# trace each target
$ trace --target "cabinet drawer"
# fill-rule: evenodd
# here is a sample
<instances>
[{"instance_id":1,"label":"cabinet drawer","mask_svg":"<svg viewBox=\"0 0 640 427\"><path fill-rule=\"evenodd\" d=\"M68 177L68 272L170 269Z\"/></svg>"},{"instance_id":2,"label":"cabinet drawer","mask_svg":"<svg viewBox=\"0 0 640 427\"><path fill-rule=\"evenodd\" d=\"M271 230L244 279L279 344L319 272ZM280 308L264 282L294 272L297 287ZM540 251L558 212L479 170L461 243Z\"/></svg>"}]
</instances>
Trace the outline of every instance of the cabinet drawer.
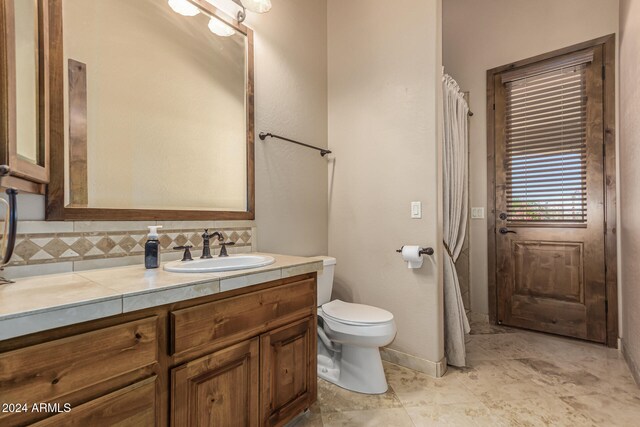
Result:
<instances>
[{"instance_id":1,"label":"cabinet drawer","mask_svg":"<svg viewBox=\"0 0 640 427\"><path fill-rule=\"evenodd\" d=\"M33 426L42 427L80 427L101 425L105 426L134 427L152 427L157 425L156 418L157 409L156 404L156 384L157 376L152 377L106 395L77 406L66 413L61 413L37 423Z\"/></svg>"},{"instance_id":2,"label":"cabinet drawer","mask_svg":"<svg viewBox=\"0 0 640 427\"><path fill-rule=\"evenodd\" d=\"M228 343L250 338L270 329L313 314L316 309L316 292L315 279L312 278L252 293L171 312L172 330L172 353L177 354L201 346Z\"/></svg>"},{"instance_id":3,"label":"cabinet drawer","mask_svg":"<svg viewBox=\"0 0 640 427\"><path fill-rule=\"evenodd\" d=\"M65 403L63 397L71 393L88 388L103 381L154 363L157 358L157 316L148 318L40 344L0 354L0 403L27 403L58 402ZM0 414L0 424L12 414ZM15 414L18 418L26 414Z\"/></svg>"}]
</instances>

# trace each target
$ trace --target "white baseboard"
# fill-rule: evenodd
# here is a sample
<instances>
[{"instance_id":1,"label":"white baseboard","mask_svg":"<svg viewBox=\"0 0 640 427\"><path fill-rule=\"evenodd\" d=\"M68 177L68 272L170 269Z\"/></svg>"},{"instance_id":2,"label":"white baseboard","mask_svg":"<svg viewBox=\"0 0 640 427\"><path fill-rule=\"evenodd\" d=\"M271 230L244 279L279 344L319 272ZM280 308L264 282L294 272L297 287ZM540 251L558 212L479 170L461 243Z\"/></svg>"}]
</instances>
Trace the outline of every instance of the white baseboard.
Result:
<instances>
[{"instance_id":1,"label":"white baseboard","mask_svg":"<svg viewBox=\"0 0 640 427\"><path fill-rule=\"evenodd\" d=\"M390 348L382 347L380 351L382 359L388 362L395 364L417 371L424 373L435 378L440 378L446 373L447 369L446 357L437 362L435 362L405 353Z\"/></svg>"}]
</instances>

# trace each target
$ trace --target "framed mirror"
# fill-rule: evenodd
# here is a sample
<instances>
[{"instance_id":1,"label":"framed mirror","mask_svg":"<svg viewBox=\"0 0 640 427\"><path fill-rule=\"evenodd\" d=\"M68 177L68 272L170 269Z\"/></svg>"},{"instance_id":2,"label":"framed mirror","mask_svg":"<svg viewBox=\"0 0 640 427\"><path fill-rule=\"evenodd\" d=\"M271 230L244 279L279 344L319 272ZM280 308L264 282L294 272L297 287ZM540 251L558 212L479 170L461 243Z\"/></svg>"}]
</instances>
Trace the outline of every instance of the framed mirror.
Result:
<instances>
[{"instance_id":1,"label":"framed mirror","mask_svg":"<svg viewBox=\"0 0 640 427\"><path fill-rule=\"evenodd\" d=\"M47 220L215 220L254 219L253 35L249 29L204 0L49 0L49 42L47 48L50 61L50 104L51 178L47 193Z\"/></svg>"},{"instance_id":2,"label":"framed mirror","mask_svg":"<svg viewBox=\"0 0 640 427\"><path fill-rule=\"evenodd\" d=\"M48 68L48 57L39 46L47 42L47 2L35 0L0 0L0 165L6 165L9 169L8 174L2 178L2 187L14 187L23 192L44 194L44 185L49 181L49 155L48 132L49 116L47 92Z\"/></svg>"}]
</instances>

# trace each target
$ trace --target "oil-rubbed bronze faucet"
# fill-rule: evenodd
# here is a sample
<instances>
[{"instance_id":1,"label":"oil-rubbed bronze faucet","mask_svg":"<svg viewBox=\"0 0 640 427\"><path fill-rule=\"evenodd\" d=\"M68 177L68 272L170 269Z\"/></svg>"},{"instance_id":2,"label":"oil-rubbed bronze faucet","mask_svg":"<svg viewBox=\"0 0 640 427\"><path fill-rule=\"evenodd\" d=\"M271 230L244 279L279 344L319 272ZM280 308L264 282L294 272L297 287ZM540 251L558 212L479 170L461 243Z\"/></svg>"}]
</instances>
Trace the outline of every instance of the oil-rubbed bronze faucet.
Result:
<instances>
[{"instance_id":1,"label":"oil-rubbed bronze faucet","mask_svg":"<svg viewBox=\"0 0 640 427\"><path fill-rule=\"evenodd\" d=\"M210 239L217 236L218 240L223 243L224 237L220 232L215 232L211 234L208 233L208 229L205 229L202 235L203 241L203 249L201 258L204 259L212 258L210 250Z\"/></svg>"}]
</instances>

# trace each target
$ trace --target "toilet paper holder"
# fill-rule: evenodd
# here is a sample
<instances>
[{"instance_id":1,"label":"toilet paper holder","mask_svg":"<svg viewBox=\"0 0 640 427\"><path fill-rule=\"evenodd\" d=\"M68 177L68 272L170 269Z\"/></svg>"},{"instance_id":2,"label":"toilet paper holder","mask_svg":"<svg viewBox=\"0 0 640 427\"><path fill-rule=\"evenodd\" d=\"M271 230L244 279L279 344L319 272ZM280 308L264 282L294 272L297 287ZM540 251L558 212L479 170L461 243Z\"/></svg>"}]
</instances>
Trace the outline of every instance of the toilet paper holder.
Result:
<instances>
[{"instance_id":1,"label":"toilet paper holder","mask_svg":"<svg viewBox=\"0 0 640 427\"><path fill-rule=\"evenodd\" d=\"M434 249L430 247L428 247L420 250L419 253L421 255L425 255L425 254L430 256L434 254ZM397 250L396 251L396 252L401 253L404 246Z\"/></svg>"}]
</instances>

